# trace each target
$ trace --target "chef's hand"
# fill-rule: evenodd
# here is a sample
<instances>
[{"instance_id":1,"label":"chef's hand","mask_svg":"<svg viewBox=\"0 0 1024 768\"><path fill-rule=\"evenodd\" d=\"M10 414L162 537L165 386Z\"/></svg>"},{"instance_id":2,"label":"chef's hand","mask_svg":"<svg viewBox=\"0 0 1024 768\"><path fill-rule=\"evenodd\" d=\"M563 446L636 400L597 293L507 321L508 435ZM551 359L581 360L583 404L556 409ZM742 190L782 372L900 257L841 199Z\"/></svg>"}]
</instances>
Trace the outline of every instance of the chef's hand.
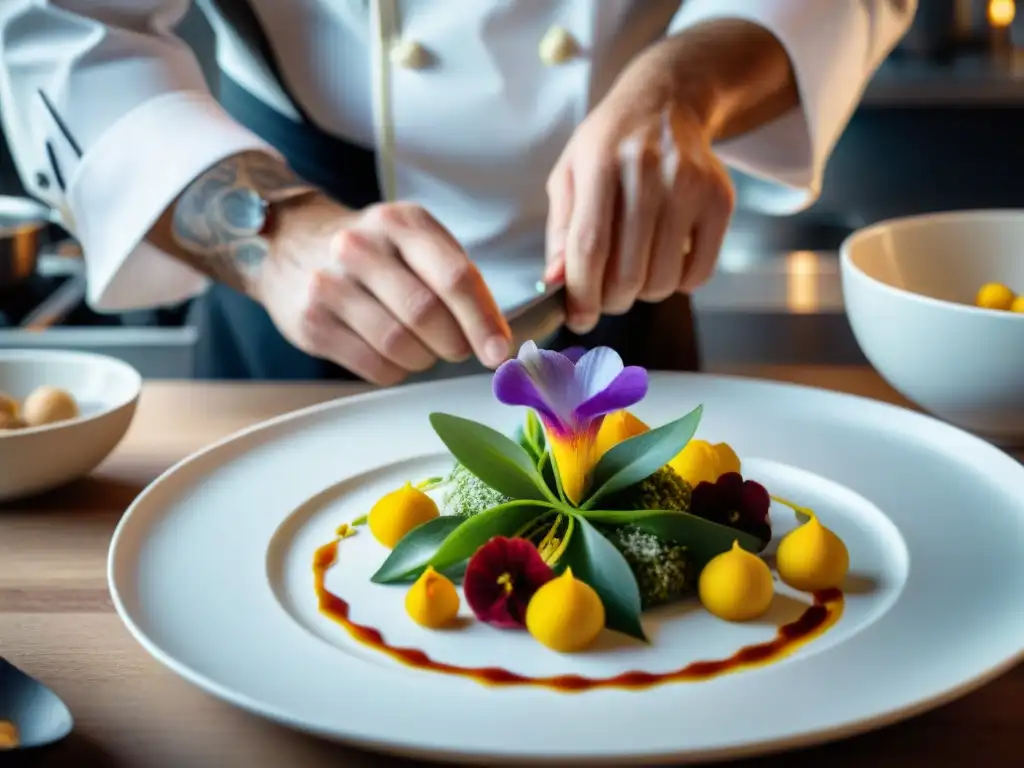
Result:
<instances>
[{"instance_id":1,"label":"chef's hand","mask_svg":"<svg viewBox=\"0 0 1024 768\"><path fill-rule=\"evenodd\" d=\"M658 76L642 63L628 70L574 134L549 177L547 187L550 204L547 238L547 280L565 280L568 298L568 325L576 334L590 332L602 314L624 314L637 301L660 302L677 292L691 292L711 277L734 205L734 193L726 171L711 149L711 127L673 93L661 87Z\"/></svg>"},{"instance_id":2,"label":"chef's hand","mask_svg":"<svg viewBox=\"0 0 1024 768\"><path fill-rule=\"evenodd\" d=\"M355 213L318 194L283 209L269 237L270 250L259 274L255 293L288 341L309 354L331 360L372 383L392 386L412 372L424 371L439 360L462 361L474 353L486 366L495 367L508 356L511 332L479 272L452 236L422 207L405 203L379 204Z\"/></svg>"}]
</instances>

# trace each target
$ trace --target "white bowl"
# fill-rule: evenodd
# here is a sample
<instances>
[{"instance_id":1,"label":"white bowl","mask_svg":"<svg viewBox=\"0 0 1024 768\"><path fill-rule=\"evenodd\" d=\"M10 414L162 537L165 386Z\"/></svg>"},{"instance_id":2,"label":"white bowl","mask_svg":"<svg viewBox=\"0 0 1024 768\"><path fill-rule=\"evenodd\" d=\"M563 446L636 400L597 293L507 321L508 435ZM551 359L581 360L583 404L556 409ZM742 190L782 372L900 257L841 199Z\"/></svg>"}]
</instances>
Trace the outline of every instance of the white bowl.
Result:
<instances>
[{"instance_id":1,"label":"white bowl","mask_svg":"<svg viewBox=\"0 0 1024 768\"><path fill-rule=\"evenodd\" d=\"M868 360L896 390L931 414L1003 445L1024 444L1024 314L974 307L976 291L987 282L1000 282L1024 294L1024 210L992 210L929 214L884 221L851 234L839 248L844 300L853 333Z\"/></svg>"},{"instance_id":2,"label":"white bowl","mask_svg":"<svg viewBox=\"0 0 1024 768\"><path fill-rule=\"evenodd\" d=\"M142 384L142 377L135 369L120 360L96 354L48 350L0 350L0 389L20 402L38 386L49 385L66 389L77 400L81 413L80 418L45 426L0 432L0 503L53 489L88 474L110 454L124 436L133 418Z\"/></svg>"}]
</instances>

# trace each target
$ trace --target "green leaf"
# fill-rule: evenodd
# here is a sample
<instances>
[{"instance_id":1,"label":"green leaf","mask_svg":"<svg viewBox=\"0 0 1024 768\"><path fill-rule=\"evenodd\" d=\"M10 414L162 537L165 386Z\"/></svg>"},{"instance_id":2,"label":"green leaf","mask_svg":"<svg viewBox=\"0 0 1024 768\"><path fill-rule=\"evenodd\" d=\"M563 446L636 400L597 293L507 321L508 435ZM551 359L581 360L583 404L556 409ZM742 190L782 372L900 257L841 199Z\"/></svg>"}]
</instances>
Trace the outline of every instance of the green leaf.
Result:
<instances>
[{"instance_id":1,"label":"green leaf","mask_svg":"<svg viewBox=\"0 0 1024 768\"><path fill-rule=\"evenodd\" d=\"M559 472L550 452L546 452L543 458L543 462L540 466L541 473L549 489L551 489L561 504L569 507L573 507L568 500L561 483Z\"/></svg>"},{"instance_id":2,"label":"green leaf","mask_svg":"<svg viewBox=\"0 0 1024 768\"><path fill-rule=\"evenodd\" d=\"M526 452L536 466L539 466L541 457L538 453L535 445L526 437L525 428L521 425L516 427L514 434L515 440Z\"/></svg>"},{"instance_id":3,"label":"green leaf","mask_svg":"<svg viewBox=\"0 0 1024 768\"><path fill-rule=\"evenodd\" d=\"M441 413L432 413L429 418L435 431L455 458L473 474L493 489L516 500L544 500L557 501L546 485L530 455L516 442L490 427L463 418Z\"/></svg>"},{"instance_id":4,"label":"green leaf","mask_svg":"<svg viewBox=\"0 0 1024 768\"><path fill-rule=\"evenodd\" d=\"M447 537L466 520L458 516L445 515L433 519L413 529L400 540L371 579L372 583L385 584L414 580L420 575Z\"/></svg>"},{"instance_id":5,"label":"green leaf","mask_svg":"<svg viewBox=\"0 0 1024 768\"><path fill-rule=\"evenodd\" d=\"M545 434L541 422L533 410L527 410L525 434L527 438L535 446L538 455L543 455L547 448Z\"/></svg>"},{"instance_id":6,"label":"green leaf","mask_svg":"<svg viewBox=\"0 0 1024 768\"><path fill-rule=\"evenodd\" d=\"M581 509L589 509L602 497L640 482L664 466L682 450L695 433L702 414L702 406L699 406L684 417L627 439L608 450L599 460L593 472L591 487L595 489L581 505Z\"/></svg>"},{"instance_id":7,"label":"green leaf","mask_svg":"<svg viewBox=\"0 0 1024 768\"><path fill-rule=\"evenodd\" d=\"M484 543L497 536L511 537L529 521L552 510L551 504L517 500L496 506L468 518L446 538L429 560L429 564L439 571L468 560Z\"/></svg>"},{"instance_id":8,"label":"green leaf","mask_svg":"<svg viewBox=\"0 0 1024 768\"><path fill-rule=\"evenodd\" d=\"M417 483L415 486L418 490L425 491L433 490L446 482L446 477L442 476L434 476L425 479Z\"/></svg>"},{"instance_id":9,"label":"green leaf","mask_svg":"<svg viewBox=\"0 0 1024 768\"><path fill-rule=\"evenodd\" d=\"M592 587L600 597L605 609L607 628L647 642L640 618L641 612L641 597L633 572L619 551L592 525L582 515L574 514L576 525L567 547L557 564L559 572L570 566L574 576Z\"/></svg>"},{"instance_id":10,"label":"green leaf","mask_svg":"<svg viewBox=\"0 0 1024 768\"><path fill-rule=\"evenodd\" d=\"M687 513L676 511L644 510L640 511L587 511L579 513L591 522L606 525L632 525L664 540L678 543L686 546L701 567L714 557L730 549L736 540L743 549L756 554L762 551L768 543L746 532Z\"/></svg>"}]
</instances>

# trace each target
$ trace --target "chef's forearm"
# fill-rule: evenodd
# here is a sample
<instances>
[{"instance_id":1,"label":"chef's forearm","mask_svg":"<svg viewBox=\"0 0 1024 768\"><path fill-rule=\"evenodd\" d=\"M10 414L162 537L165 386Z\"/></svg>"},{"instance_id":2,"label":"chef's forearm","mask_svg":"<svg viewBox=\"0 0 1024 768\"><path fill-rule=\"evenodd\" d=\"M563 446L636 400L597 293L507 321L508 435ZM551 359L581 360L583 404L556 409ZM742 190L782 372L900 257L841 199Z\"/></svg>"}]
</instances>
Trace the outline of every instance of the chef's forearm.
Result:
<instances>
[{"instance_id":1,"label":"chef's forearm","mask_svg":"<svg viewBox=\"0 0 1024 768\"><path fill-rule=\"evenodd\" d=\"M269 219L270 231L259 235L247 233L256 212L256 199L249 193L254 190L262 199L273 198L278 192L306 185L284 162L266 153L255 151L229 157L197 177L165 212L146 238L162 250L217 281L255 297L260 271L273 243L274 230L279 229L278 222ZM312 192L282 204L286 207L316 195Z\"/></svg>"},{"instance_id":2,"label":"chef's forearm","mask_svg":"<svg viewBox=\"0 0 1024 768\"><path fill-rule=\"evenodd\" d=\"M774 35L762 27L744 20L722 19L702 23L684 30L661 41L641 55L627 76L654 81L658 86L647 91L657 98L668 99L693 111L708 127L713 139L719 140L735 137L774 120L799 104L799 95L792 64L784 48Z\"/></svg>"}]
</instances>

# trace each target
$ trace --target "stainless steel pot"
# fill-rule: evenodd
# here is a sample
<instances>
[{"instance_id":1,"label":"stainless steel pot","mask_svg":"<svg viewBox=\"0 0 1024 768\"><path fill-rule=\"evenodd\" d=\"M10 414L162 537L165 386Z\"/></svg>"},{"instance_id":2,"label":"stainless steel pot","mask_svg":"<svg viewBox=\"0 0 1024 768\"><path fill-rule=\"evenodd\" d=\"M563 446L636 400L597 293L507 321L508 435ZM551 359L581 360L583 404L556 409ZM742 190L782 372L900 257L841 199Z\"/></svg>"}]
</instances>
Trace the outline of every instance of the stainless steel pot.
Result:
<instances>
[{"instance_id":1,"label":"stainless steel pot","mask_svg":"<svg viewBox=\"0 0 1024 768\"><path fill-rule=\"evenodd\" d=\"M40 255L43 251L48 249L65 258L77 258L81 256L80 248L62 231L56 211L41 203L26 197L0 196L0 292L19 287L36 273Z\"/></svg>"}]
</instances>

